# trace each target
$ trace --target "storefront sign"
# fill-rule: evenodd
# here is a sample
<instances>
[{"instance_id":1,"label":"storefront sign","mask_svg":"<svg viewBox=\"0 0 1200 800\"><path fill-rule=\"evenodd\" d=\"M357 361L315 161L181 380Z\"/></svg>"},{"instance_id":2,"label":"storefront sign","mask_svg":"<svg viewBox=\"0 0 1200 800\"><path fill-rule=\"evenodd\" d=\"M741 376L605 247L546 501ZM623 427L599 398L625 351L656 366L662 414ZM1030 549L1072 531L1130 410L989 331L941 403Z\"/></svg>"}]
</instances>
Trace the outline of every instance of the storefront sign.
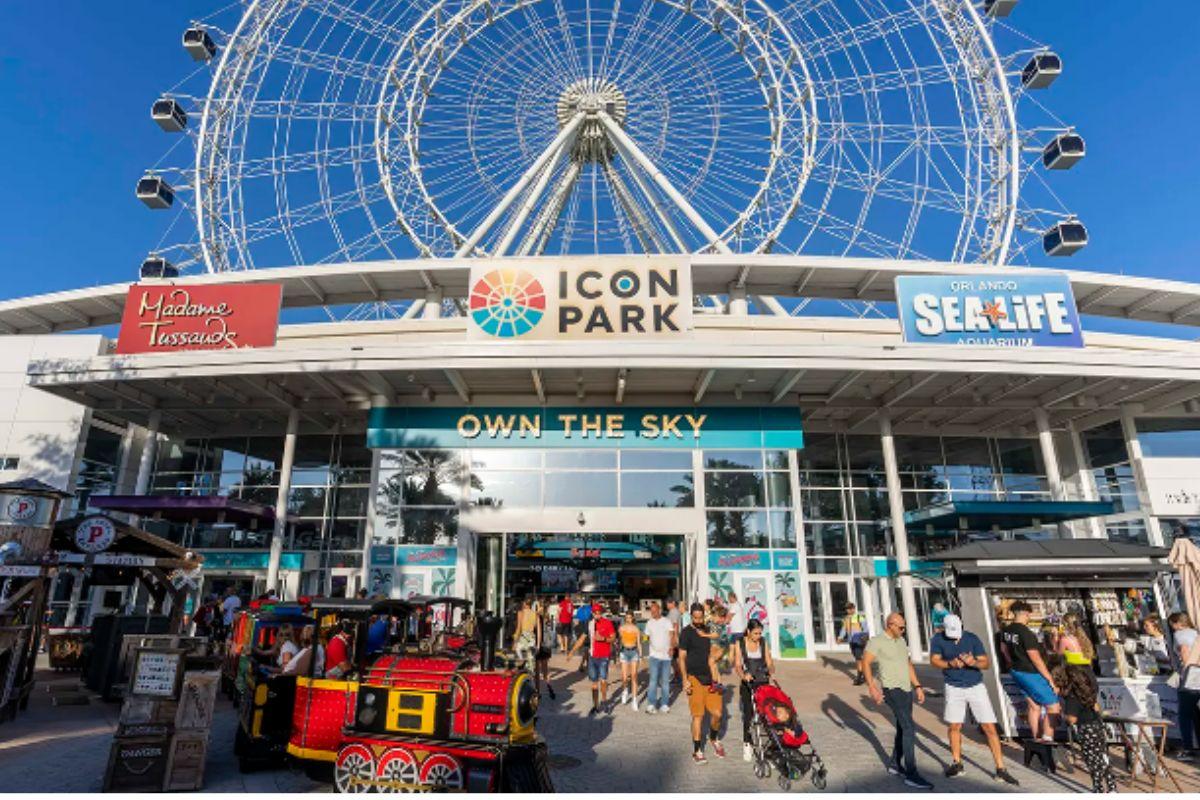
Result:
<instances>
[{"instance_id":1,"label":"storefront sign","mask_svg":"<svg viewBox=\"0 0 1200 800\"><path fill-rule=\"evenodd\" d=\"M36 577L40 575L42 568L38 566L26 565L0 565L0 577L6 578L11 577Z\"/></svg>"},{"instance_id":2,"label":"storefront sign","mask_svg":"<svg viewBox=\"0 0 1200 800\"><path fill-rule=\"evenodd\" d=\"M0 493L0 524L31 526L42 526L48 524L53 504L52 499L23 494Z\"/></svg>"},{"instance_id":3,"label":"storefront sign","mask_svg":"<svg viewBox=\"0 0 1200 800\"><path fill-rule=\"evenodd\" d=\"M269 562L269 552L213 551L203 551L204 568L209 571L222 569L229 570L248 570L267 569ZM280 569L297 571L303 568L304 556L303 552L285 552L281 554Z\"/></svg>"},{"instance_id":4,"label":"storefront sign","mask_svg":"<svg viewBox=\"0 0 1200 800\"><path fill-rule=\"evenodd\" d=\"M151 285L133 284L127 296L116 351L120 354L269 347L275 344L283 288L278 284L218 285Z\"/></svg>"},{"instance_id":5,"label":"storefront sign","mask_svg":"<svg viewBox=\"0 0 1200 800\"><path fill-rule=\"evenodd\" d=\"M405 447L418 440L422 447L453 448L509 448L532 447L544 448L787 449L803 447L800 409L784 407L713 407L687 408L619 407L576 407L384 408L372 408L368 424L368 447Z\"/></svg>"},{"instance_id":6,"label":"storefront sign","mask_svg":"<svg viewBox=\"0 0 1200 800\"><path fill-rule=\"evenodd\" d=\"M896 278L896 295L904 342L1021 348L1049 346L1083 348L1081 326L1070 283L1066 276L1050 274L1015 276L1014 275L904 276Z\"/></svg>"},{"instance_id":7,"label":"storefront sign","mask_svg":"<svg viewBox=\"0 0 1200 800\"><path fill-rule=\"evenodd\" d=\"M795 552L785 551L775 551L772 555L774 569L794 571L799 569L799 554Z\"/></svg>"},{"instance_id":8,"label":"storefront sign","mask_svg":"<svg viewBox=\"0 0 1200 800\"><path fill-rule=\"evenodd\" d=\"M771 569L770 551L764 550L708 550L709 570L767 570Z\"/></svg>"},{"instance_id":9,"label":"storefront sign","mask_svg":"<svg viewBox=\"0 0 1200 800\"><path fill-rule=\"evenodd\" d=\"M454 566L457 562L457 549L453 547L427 546L399 546L395 548L396 566Z\"/></svg>"},{"instance_id":10,"label":"storefront sign","mask_svg":"<svg viewBox=\"0 0 1200 800\"><path fill-rule=\"evenodd\" d=\"M114 524L109 519L99 516L85 518L76 528L74 538L77 549L85 553L97 553L107 549L112 544L116 537L116 530Z\"/></svg>"},{"instance_id":11,"label":"storefront sign","mask_svg":"<svg viewBox=\"0 0 1200 800\"><path fill-rule=\"evenodd\" d=\"M469 301L470 314L469 335L475 339L600 339L620 337L672 337L690 331L692 324L692 299L690 267L687 258L670 256L632 256L620 259L580 258L550 268L539 261L497 268L494 261L471 269Z\"/></svg>"}]
</instances>

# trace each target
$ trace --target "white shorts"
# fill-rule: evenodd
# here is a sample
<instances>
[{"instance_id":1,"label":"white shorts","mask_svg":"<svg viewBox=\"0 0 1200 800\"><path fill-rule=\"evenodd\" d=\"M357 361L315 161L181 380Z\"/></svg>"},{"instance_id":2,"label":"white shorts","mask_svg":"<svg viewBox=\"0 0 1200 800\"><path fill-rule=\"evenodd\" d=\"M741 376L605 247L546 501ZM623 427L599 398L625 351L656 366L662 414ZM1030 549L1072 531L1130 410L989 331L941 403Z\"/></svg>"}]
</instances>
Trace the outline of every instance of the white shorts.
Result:
<instances>
[{"instance_id":1,"label":"white shorts","mask_svg":"<svg viewBox=\"0 0 1200 800\"><path fill-rule=\"evenodd\" d=\"M965 721L966 711L969 707L974 722L982 724L987 723L995 724L997 719L985 685L981 684L967 688L945 685L945 703L943 719L947 724L960 724Z\"/></svg>"}]
</instances>

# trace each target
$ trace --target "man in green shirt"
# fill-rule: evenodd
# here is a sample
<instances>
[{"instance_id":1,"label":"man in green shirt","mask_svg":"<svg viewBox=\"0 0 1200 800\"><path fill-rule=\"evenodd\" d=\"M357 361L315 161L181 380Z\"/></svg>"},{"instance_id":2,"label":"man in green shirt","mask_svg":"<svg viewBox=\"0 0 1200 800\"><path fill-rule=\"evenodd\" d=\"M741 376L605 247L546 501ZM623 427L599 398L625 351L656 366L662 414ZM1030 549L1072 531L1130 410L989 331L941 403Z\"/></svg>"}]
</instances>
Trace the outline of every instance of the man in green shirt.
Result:
<instances>
[{"instance_id":1,"label":"man in green shirt","mask_svg":"<svg viewBox=\"0 0 1200 800\"><path fill-rule=\"evenodd\" d=\"M864 672L871 699L878 704L885 702L894 713L896 729L891 763L887 767L890 774L903 775L905 784L912 788L930 790L934 787L918 773L915 760L915 727L912 714L914 693L918 703L924 703L925 696L910 659L905 637L906 623L902 614L892 613L887 618L884 632L870 639L864 655ZM877 662L879 666L879 679L875 678L871 667Z\"/></svg>"}]
</instances>

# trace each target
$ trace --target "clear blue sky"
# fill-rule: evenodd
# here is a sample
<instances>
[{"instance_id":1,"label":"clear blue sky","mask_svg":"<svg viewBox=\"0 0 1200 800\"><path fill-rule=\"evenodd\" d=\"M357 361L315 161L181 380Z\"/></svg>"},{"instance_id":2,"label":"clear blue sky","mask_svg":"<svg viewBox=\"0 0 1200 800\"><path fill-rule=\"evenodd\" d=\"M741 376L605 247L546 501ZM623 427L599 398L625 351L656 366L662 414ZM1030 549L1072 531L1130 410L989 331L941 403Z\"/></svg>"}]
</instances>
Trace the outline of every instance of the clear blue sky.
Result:
<instances>
[{"instance_id":1,"label":"clear blue sky","mask_svg":"<svg viewBox=\"0 0 1200 800\"><path fill-rule=\"evenodd\" d=\"M159 93L184 77L194 67L178 43L187 22L225 4L198 0L9 0L0 3L0 168L0 256L5 278L0 297L6 298L133 278L142 257L159 239L162 221L133 198L133 185L144 169L157 161L173 141L149 120L149 106ZM1065 57L1066 75L1039 98L1086 136L1090 155L1075 171L1053 176L1056 190L1089 227L1093 244L1077 257L1046 264L1200 281L1200 150L1193 143L1200 131L1200 46L1195 3L1175 1L1022 0L1011 22L1033 38L1050 44Z\"/></svg>"}]
</instances>

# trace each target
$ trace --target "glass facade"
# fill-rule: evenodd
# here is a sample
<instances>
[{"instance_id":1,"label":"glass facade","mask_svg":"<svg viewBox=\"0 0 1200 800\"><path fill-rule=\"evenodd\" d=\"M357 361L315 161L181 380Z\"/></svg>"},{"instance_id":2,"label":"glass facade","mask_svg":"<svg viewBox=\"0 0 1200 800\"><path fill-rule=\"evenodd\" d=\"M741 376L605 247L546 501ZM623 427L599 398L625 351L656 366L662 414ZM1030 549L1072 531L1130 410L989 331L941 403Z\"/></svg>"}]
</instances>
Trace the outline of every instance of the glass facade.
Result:
<instances>
[{"instance_id":1,"label":"glass facade","mask_svg":"<svg viewBox=\"0 0 1200 800\"><path fill-rule=\"evenodd\" d=\"M82 458L78 467L74 484L74 497L69 500L71 515L82 515L96 510L90 506L90 497L112 495L115 491L122 453L121 448L123 436L119 428L93 420L87 430Z\"/></svg>"},{"instance_id":2,"label":"glass facade","mask_svg":"<svg viewBox=\"0 0 1200 800\"><path fill-rule=\"evenodd\" d=\"M1121 422L1114 422L1087 431L1081 434L1099 499L1114 502L1114 514L1103 520L1106 536L1113 541L1145 545L1150 544L1138 495L1136 478L1127 448Z\"/></svg>"}]
</instances>

